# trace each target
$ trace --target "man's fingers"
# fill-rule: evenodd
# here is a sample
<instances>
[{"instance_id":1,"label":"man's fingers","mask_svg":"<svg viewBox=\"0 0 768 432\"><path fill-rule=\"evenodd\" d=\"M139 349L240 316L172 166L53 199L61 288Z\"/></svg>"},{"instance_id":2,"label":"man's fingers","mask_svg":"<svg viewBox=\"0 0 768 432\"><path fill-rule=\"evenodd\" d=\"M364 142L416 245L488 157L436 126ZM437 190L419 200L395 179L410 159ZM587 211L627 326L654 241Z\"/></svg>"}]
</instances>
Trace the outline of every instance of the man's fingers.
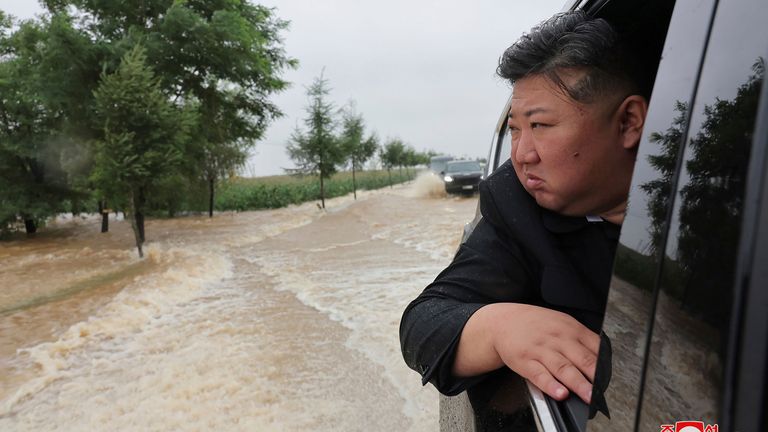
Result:
<instances>
[{"instance_id":1,"label":"man's fingers","mask_svg":"<svg viewBox=\"0 0 768 432\"><path fill-rule=\"evenodd\" d=\"M544 366L552 373L553 377L569 389L577 394L583 400L587 403L590 403L592 389L592 385L582 373L574 364L571 360L559 353L553 353L544 359Z\"/></svg>"},{"instance_id":2,"label":"man's fingers","mask_svg":"<svg viewBox=\"0 0 768 432\"><path fill-rule=\"evenodd\" d=\"M580 343L574 342L570 342L563 345L560 350L564 357L568 359L590 382L594 382L594 377L597 360L597 355Z\"/></svg>"},{"instance_id":3,"label":"man's fingers","mask_svg":"<svg viewBox=\"0 0 768 432\"><path fill-rule=\"evenodd\" d=\"M554 399L559 400L563 400L568 396L568 392L567 388L557 381L544 365L537 361L529 361L526 365L525 370L520 371L520 375L532 382L535 386Z\"/></svg>"},{"instance_id":4,"label":"man's fingers","mask_svg":"<svg viewBox=\"0 0 768 432\"><path fill-rule=\"evenodd\" d=\"M591 331L585 327L583 332L579 335L578 340L582 344L596 355L599 353L600 339L599 335Z\"/></svg>"},{"instance_id":5,"label":"man's fingers","mask_svg":"<svg viewBox=\"0 0 768 432\"><path fill-rule=\"evenodd\" d=\"M500 360L520 375L527 379L555 400L563 400L571 391L589 404L591 397L592 387L600 344L600 337L574 318L564 313L534 306L515 304L513 310L504 315L504 326L493 328L501 328L494 338L493 346Z\"/></svg>"}]
</instances>

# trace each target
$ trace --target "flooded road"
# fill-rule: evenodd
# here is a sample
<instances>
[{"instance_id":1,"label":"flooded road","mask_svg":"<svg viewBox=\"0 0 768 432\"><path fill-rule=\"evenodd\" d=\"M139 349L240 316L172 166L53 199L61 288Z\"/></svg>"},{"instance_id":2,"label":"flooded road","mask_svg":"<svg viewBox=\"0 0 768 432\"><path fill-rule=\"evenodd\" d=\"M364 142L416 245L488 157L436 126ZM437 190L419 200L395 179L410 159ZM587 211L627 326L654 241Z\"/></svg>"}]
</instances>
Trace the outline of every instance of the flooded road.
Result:
<instances>
[{"instance_id":1,"label":"flooded road","mask_svg":"<svg viewBox=\"0 0 768 432\"><path fill-rule=\"evenodd\" d=\"M398 326L403 308L448 264L459 241L463 224L473 217L477 198L430 196L430 187L418 181L409 185L359 194L357 202L348 197L329 200L325 213L313 203L283 209L147 222L147 259L137 259L128 222L112 221L109 233L100 235L98 219L61 220L32 239L0 243L0 431L173 431L177 430L294 431L437 431L437 394L432 387L421 387L419 375L405 367L399 351Z\"/></svg>"}]
</instances>

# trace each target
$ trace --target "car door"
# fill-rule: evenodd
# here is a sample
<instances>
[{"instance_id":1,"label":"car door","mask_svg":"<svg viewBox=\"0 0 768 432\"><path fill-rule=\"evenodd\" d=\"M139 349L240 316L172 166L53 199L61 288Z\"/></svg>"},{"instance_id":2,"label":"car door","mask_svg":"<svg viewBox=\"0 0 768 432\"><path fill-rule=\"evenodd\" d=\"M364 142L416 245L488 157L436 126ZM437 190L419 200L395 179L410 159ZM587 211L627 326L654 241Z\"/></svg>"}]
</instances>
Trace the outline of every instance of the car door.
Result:
<instances>
[{"instance_id":1,"label":"car door","mask_svg":"<svg viewBox=\"0 0 768 432\"><path fill-rule=\"evenodd\" d=\"M735 430L744 431L765 430L765 285L758 289L753 278L756 233L764 227L765 212L761 217L758 191L762 189L765 161L765 107L764 75L768 50L768 8L762 0L722 0L715 2L678 2L678 8L688 8L685 19L708 14L711 22L706 32L705 51L693 83L696 87L690 99L676 99L675 88L664 90L657 84L654 91L655 110L671 111L666 124L650 114L634 175L628 215L623 228L603 329L613 342L613 378L605 397L611 407L611 420L599 416L589 424L588 430L676 431L687 425L701 431ZM753 320L761 309L763 321L749 322L744 319L747 307L751 308ZM676 32L674 15L667 46ZM691 24L680 31L697 31ZM742 343L748 332L752 343ZM659 80L667 73L661 66ZM675 56L665 51L664 59Z\"/></svg>"}]
</instances>

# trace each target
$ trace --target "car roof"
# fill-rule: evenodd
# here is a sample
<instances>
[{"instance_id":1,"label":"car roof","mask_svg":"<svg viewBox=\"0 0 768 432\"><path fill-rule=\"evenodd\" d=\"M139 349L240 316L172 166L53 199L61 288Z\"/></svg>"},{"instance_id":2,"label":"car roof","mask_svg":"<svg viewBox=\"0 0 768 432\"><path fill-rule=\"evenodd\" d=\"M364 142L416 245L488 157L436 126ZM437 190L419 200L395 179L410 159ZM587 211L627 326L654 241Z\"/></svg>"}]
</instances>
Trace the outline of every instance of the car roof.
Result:
<instances>
[{"instance_id":1,"label":"car roof","mask_svg":"<svg viewBox=\"0 0 768 432\"><path fill-rule=\"evenodd\" d=\"M473 160L454 160L446 162L448 165L452 165L461 163L472 162L479 163L479 161Z\"/></svg>"}]
</instances>

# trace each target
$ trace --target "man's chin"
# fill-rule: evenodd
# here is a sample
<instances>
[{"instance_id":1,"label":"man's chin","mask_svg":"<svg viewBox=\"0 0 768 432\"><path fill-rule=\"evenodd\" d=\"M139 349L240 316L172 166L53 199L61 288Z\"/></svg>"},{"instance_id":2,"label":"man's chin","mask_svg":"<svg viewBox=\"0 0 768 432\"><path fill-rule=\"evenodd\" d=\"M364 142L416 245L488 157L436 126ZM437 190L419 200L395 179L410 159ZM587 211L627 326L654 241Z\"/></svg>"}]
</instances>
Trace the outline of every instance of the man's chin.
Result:
<instances>
[{"instance_id":1,"label":"man's chin","mask_svg":"<svg viewBox=\"0 0 768 432\"><path fill-rule=\"evenodd\" d=\"M544 208L558 213L562 211L562 205L559 204L557 199L550 194L543 191L539 189L537 190L532 190L528 188L525 188L528 193L532 196L539 206Z\"/></svg>"},{"instance_id":2,"label":"man's chin","mask_svg":"<svg viewBox=\"0 0 768 432\"><path fill-rule=\"evenodd\" d=\"M585 216L587 213L570 207L566 204L549 194L539 191L534 191L533 193L529 191L539 206L553 212L564 216L577 217Z\"/></svg>"}]
</instances>

